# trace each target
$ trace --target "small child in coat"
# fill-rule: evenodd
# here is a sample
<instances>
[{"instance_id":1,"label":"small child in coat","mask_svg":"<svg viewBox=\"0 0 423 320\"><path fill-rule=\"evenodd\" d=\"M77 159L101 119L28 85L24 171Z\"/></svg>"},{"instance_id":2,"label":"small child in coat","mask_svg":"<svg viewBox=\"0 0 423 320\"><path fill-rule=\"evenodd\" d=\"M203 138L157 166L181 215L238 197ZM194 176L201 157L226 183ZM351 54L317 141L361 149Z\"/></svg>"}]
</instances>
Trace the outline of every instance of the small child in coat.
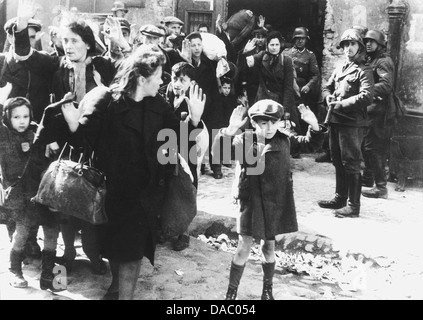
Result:
<instances>
[{"instance_id":1,"label":"small child in coat","mask_svg":"<svg viewBox=\"0 0 423 320\"><path fill-rule=\"evenodd\" d=\"M289 130L282 127L282 118L284 114L284 107L275 101L266 99L256 102L248 111L248 117L245 117L245 108L239 105L232 113L228 127L220 130L213 143L213 153L217 152L221 145L229 145L220 139L231 139L237 163L240 168L237 199L240 205L240 214L237 219L237 231L239 235L239 243L231 264L226 300L232 300L236 299L238 287L253 243L254 238L260 239L263 256L262 266L264 275L263 282L262 300L273 300L272 286L275 267L275 237L280 234L295 232L298 230L295 205L293 195L293 184L290 163L290 149L293 144L307 144L311 147L319 148L323 140L323 128L319 125L315 116L308 107L301 104L298 108L303 119L310 125L306 136L295 135ZM248 129L241 133L240 128L246 124L249 117L253 130Z\"/></svg>"},{"instance_id":2,"label":"small child in coat","mask_svg":"<svg viewBox=\"0 0 423 320\"><path fill-rule=\"evenodd\" d=\"M31 227L40 223L39 206L30 202L30 200L37 192L39 183L41 179L41 173L47 164L46 160L43 156L44 151L34 147L33 142L35 133L32 129L31 121L32 119L32 107L30 103L26 98L20 97L16 97L5 100L3 111L3 118L0 124L0 188L4 191L10 192L7 209L8 219L16 224L16 227L12 237L12 247L10 253L10 271L11 275L10 284L14 287L22 288L28 286L28 282L24 279L22 271L22 263L25 257L24 251ZM54 250L56 249L54 242Z\"/></svg>"}]
</instances>

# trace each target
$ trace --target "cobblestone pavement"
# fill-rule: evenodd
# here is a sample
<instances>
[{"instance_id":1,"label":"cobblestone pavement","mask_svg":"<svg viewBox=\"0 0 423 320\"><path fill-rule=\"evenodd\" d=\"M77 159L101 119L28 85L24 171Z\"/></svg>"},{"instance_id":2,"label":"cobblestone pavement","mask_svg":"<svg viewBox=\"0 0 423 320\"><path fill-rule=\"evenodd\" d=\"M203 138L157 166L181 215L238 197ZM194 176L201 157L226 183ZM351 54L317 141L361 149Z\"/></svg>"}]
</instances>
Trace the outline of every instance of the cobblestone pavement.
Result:
<instances>
[{"instance_id":1,"label":"cobblestone pavement","mask_svg":"<svg viewBox=\"0 0 423 320\"><path fill-rule=\"evenodd\" d=\"M286 300L419 299L423 299L423 253L421 249L423 224L423 189L414 183L407 186L405 192L394 192L395 184L388 183L389 195L388 200L363 198L360 219L339 219L334 217L329 210L321 209L315 204L318 200L332 197L334 190L334 169L330 163L316 163L313 155L302 155L302 159L293 159L294 194L300 230L277 239L278 264L274 281L274 295L276 300ZM198 213L190 227L191 241L190 247L180 252L173 251L169 242L157 247L155 267L151 266L146 260L143 264L136 291L136 298L142 300L223 300L227 287L230 264L233 252L228 244L235 241L235 218L239 209L231 202L231 189L234 172L232 168L223 167L224 179L216 180L207 172L199 178ZM77 258L73 271L67 278L68 290L55 294L39 289L40 260L24 266L24 274L30 285L25 289L16 289L9 286L7 276L9 245L6 228L0 225L0 299L11 300L40 300L60 299L93 300L101 299L110 283L110 273L100 276L91 273L89 263L77 239ZM258 251L254 248L241 281L238 296L240 300L260 300L262 284L262 271ZM39 232L39 242L42 247L42 231ZM58 256L64 247L60 242Z\"/></svg>"}]
</instances>

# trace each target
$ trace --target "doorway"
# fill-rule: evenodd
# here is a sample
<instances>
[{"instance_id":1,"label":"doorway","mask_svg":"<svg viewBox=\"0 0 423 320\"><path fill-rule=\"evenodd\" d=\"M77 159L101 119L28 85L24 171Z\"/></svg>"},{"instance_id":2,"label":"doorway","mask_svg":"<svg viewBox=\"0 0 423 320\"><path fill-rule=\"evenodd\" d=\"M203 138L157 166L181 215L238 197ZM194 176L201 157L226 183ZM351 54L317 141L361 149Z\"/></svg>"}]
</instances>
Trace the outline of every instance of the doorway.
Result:
<instances>
[{"instance_id":1,"label":"doorway","mask_svg":"<svg viewBox=\"0 0 423 320\"><path fill-rule=\"evenodd\" d=\"M306 26L309 30L310 36L310 40L308 44L308 48L315 53L320 68L322 67L323 51L324 46L323 41L323 33L325 20L326 0L228 0L228 18L237 12L243 9L250 9L258 19L259 14L265 17L265 24L270 24L274 30L280 31L287 41L291 43L292 34L295 28L299 26Z\"/></svg>"}]
</instances>

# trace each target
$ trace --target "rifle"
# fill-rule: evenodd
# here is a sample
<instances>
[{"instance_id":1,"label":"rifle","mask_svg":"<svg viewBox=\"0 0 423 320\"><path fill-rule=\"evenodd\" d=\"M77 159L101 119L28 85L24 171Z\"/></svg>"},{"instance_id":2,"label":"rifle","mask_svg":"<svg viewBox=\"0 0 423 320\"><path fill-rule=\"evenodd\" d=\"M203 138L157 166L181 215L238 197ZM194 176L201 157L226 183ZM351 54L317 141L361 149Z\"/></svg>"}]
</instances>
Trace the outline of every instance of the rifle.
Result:
<instances>
[{"instance_id":1,"label":"rifle","mask_svg":"<svg viewBox=\"0 0 423 320\"><path fill-rule=\"evenodd\" d=\"M324 121L323 126L327 129L334 110L334 105L331 104L329 107L326 117ZM355 120L355 119L346 115L339 113L337 113L337 115L346 119L351 120ZM337 101L341 101L340 96L339 98L338 96ZM332 102L333 100L329 101Z\"/></svg>"}]
</instances>

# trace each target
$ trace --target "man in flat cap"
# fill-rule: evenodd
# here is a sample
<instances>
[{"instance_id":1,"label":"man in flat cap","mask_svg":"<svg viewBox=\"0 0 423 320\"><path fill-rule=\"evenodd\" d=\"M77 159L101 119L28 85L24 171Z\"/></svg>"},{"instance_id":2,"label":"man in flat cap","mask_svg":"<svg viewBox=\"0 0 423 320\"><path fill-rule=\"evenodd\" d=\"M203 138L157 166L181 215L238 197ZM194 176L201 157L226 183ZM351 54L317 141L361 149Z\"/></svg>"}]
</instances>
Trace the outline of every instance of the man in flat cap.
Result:
<instances>
[{"instance_id":1,"label":"man in flat cap","mask_svg":"<svg viewBox=\"0 0 423 320\"><path fill-rule=\"evenodd\" d=\"M177 47L176 40L176 39L186 35L182 32L183 25L184 27L184 22L177 18L177 17L172 16L168 16L163 18L163 24L164 24L167 31L166 34L167 32L165 43L165 47L167 48L182 49Z\"/></svg>"},{"instance_id":2,"label":"man in flat cap","mask_svg":"<svg viewBox=\"0 0 423 320\"><path fill-rule=\"evenodd\" d=\"M165 33L163 29L151 24L141 26L139 30L139 42L143 44L157 45L164 55L166 60L163 66L163 70L162 77L163 83L159 91L160 94L164 96L166 93L166 89L169 83L170 83L171 69L174 64L184 61L179 54L175 49L163 48L161 44L161 38L165 37Z\"/></svg>"}]
</instances>

